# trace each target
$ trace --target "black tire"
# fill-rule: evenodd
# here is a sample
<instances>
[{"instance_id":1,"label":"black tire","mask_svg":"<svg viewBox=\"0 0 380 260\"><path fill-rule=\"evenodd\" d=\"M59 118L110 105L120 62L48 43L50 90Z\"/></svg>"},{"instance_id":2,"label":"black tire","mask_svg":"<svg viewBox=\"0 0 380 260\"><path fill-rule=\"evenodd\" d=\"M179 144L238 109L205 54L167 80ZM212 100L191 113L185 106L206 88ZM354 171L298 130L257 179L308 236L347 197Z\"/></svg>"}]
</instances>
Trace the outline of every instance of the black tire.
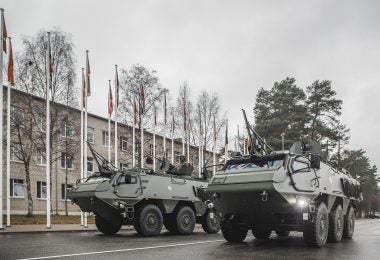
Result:
<instances>
[{"instance_id":1,"label":"black tire","mask_svg":"<svg viewBox=\"0 0 380 260\"><path fill-rule=\"evenodd\" d=\"M177 208L174 213L176 227L175 225L175 230L172 230L176 233L183 235L188 235L192 233L193 233L195 226L196 220L194 212L191 208L187 206Z\"/></svg>"},{"instance_id":2,"label":"black tire","mask_svg":"<svg viewBox=\"0 0 380 260\"><path fill-rule=\"evenodd\" d=\"M354 233L355 223L355 215L354 208L352 207L350 207L347 212L347 213L344 217L343 236L343 238L348 239L352 239Z\"/></svg>"},{"instance_id":3,"label":"black tire","mask_svg":"<svg viewBox=\"0 0 380 260\"><path fill-rule=\"evenodd\" d=\"M235 243L239 243L243 241L246 237L247 236L248 228L242 226L238 224L238 219L236 218L231 219L227 216L226 218L225 216L221 222L221 228L223 237L229 242Z\"/></svg>"},{"instance_id":4,"label":"black tire","mask_svg":"<svg viewBox=\"0 0 380 260\"><path fill-rule=\"evenodd\" d=\"M277 236L282 237L288 237L290 233L290 231L280 230L276 230L275 232Z\"/></svg>"},{"instance_id":5,"label":"black tire","mask_svg":"<svg viewBox=\"0 0 380 260\"><path fill-rule=\"evenodd\" d=\"M316 212L315 221L310 221L304 225L303 236L304 239L307 245L315 247L321 247L325 245L327 240L328 233L329 227L329 223L328 212L325 204L323 202L317 207Z\"/></svg>"},{"instance_id":6,"label":"black tire","mask_svg":"<svg viewBox=\"0 0 380 260\"><path fill-rule=\"evenodd\" d=\"M342 240L344 224L344 220L343 211L341 205L337 205L330 213L329 220L329 228L328 241L333 242L339 242Z\"/></svg>"},{"instance_id":7,"label":"black tire","mask_svg":"<svg viewBox=\"0 0 380 260\"><path fill-rule=\"evenodd\" d=\"M255 237L257 239L261 240L268 239L270 236L272 231L268 228L264 227L253 227L252 229L252 233Z\"/></svg>"},{"instance_id":8,"label":"black tire","mask_svg":"<svg viewBox=\"0 0 380 260\"><path fill-rule=\"evenodd\" d=\"M138 213L135 217L134 227L138 233L144 236L155 236L159 235L162 229L163 223L163 217L161 212L159 208L156 206L152 204L147 204L142 207L138 212Z\"/></svg>"},{"instance_id":9,"label":"black tire","mask_svg":"<svg viewBox=\"0 0 380 260\"><path fill-rule=\"evenodd\" d=\"M110 223L103 218L98 215L96 215L95 218L95 222L97 229L101 232L106 235L113 235L117 233L121 228L121 224L116 224Z\"/></svg>"},{"instance_id":10,"label":"black tire","mask_svg":"<svg viewBox=\"0 0 380 260\"><path fill-rule=\"evenodd\" d=\"M175 233L173 234L177 233L176 224L176 222L174 218L173 219L173 214L165 214L164 218L164 222L163 223L165 227L170 233Z\"/></svg>"},{"instance_id":11,"label":"black tire","mask_svg":"<svg viewBox=\"0 0 380 260\"><path fill-rule=\"evenodd\" d=\"M217 214L215 210L211 209L212 210L207 210L203 217L202 218L201 222L203 230L207 233L212 234L219 232L220 228L220 218L218 214ZM212 214L214 216L211 218Z\"/></svg>"}]
</instances>

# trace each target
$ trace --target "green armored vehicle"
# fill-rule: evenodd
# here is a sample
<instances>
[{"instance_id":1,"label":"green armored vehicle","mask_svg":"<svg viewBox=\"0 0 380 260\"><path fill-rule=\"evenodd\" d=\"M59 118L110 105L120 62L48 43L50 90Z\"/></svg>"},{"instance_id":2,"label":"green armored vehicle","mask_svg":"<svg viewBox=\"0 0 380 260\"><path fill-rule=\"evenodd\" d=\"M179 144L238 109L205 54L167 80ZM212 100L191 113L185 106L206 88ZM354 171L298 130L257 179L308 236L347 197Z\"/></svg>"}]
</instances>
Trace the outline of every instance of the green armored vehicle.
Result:
<instances>
[{"instance_id":1,"label":"green armored vehicle","mask_svg":"<svg viewBox=\"0 0 380 260\"><path fill-rule=\"evenodd\" d=\"M193 232L196 223L200 223L206 233L217 233L219 229L219 219L211 203L201 201L198 196L198 190L202 191L208 184L206 180L192 178L190 175L192 171L192 166L184 163L178 170L164 158L158 173L147 169L133 168L122 171L116 169L103 157L90 147L100 171L88 177L84 182L78 181L72 190L68 192L68 197L85 212L91 212L95 214L96 225L99 231L105 234L110 235L117 233L123 225L133 225L136 231L143 236L154 236L160 234L163 224L170 233L187 235Z\"/></svg>"},{"instance_id":2,"label":"green armored vehicle","mask_svg":"<svg viewBox=\"0 0 380 260\"><path fill-rule=\"evenodd\" d=\"M340 171L323 162L328 155L322 156L320 145L312 140L303 140L294 144L289 152L274 152L254 130L249 124L243 109L243 112L251 142L250 154L229 160L223 167L210 181L207 192L218 212L222 214L221 227L224 238L231 242L242 242L246 237L248 230L252 230L253 235L258 239L268 239L273 230L280 237L288 236L291 231L303 232L304 241L309 245L319 247L323 246L327 240L337 242L344 238L352 238L354 232L355 218L354 212L357 204L361 199L359 182L348 174Z\"/></svg>"}]
</instances>

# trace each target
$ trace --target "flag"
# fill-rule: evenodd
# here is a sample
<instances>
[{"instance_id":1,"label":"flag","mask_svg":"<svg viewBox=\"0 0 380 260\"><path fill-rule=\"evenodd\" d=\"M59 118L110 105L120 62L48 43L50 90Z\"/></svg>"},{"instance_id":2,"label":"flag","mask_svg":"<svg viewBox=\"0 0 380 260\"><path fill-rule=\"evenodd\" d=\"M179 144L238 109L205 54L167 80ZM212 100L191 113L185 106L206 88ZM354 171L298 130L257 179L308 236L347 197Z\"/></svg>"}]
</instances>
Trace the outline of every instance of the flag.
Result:
<instances>
[{"instance_id":1,"label":"flag","mask_svg":"<svg viewBox=\"0 0 380 260\"><path fill-rule=\"evenodd\" d=\"M8 70L8 81L12 87L15 83L14 80L14 71L13 54L11 40L11 38L9 38L9 53Z\"/></svg>"},{"instance_id":2,"label":"flag","mask_svg":"<svg viewBox=\"0 0 380 260\"><path fill-rule=\"evenodd\" d=\"M86 79L87 89L87 96L90 96L91 94L90 79L90 75L91 73L89 60L88 53L90 51L86 50L86 77L87 81Z\"/></svg>"},{"instance_id":3,"label":"flag","mask_svg":"<svg viewBox=\"0 0 380 260\"><path fill-rule=\"evenodd\" d=\"M228 122L227 122L225 134L225 145L229 144L228 143Z\"/></svg>"},{"instance_id":4,"label":"flag","mask_svg":"<svg viewBox=\"0 0 380 260\"><path fill-rule=\"evenodd\" d=\"M144 85L142 84L140 84L140 94L141 108L140 106L141 111L140 109L141 114L144 114L145 110L145 100Z\"/></svg>"},{"instance_id":5,"label":"flag","mask_svg":"<svg viewBox=\"0 0 380 260\"><path fill-rule=\"evenodd\" d=\"M47 49L48 53L48 66L50 80L52 78L53 70L53 65L51 51L50 37L50 33L48 33L48 51Z\"/></svg>"},{"instance_id":6,"label":"flag","mask_svg":"<svg viewBox=\"0 0 380 260\"><path fill-rule=\"evenodd\" d=\"M166 93L164 93L164 123L165 127L167 123L167 106L166 97Z\"/></svg>"},{"instance_id":7,"label":"flag","mask_svg":"<svg viewBox=\"0 0 380 260\"><path fill-rule=\"evenodd\" d=\"M118 108L119 102L119 85L120 87L118 75L117 65L115 65L115 89L116 91L115 96L116 104L116 108Z\"/></svg>"},{"instance_id":8,"label":"flag","mask_svg":"<svg viewBox=\"0 0 380 260\"><path fill-rule=\"evenodd\" d=\"M84 70L82 67L82 88L83 102L82 106L85 107L86 107L86 82L85 77Z\"/></svg>"},{"instance_id":9,"label":"flag","mask_svg":"<svg viewBox=\"0 0 380 260\"><path fill-rule=\"evenodd\" d=\"M136 101L134 98L133 105L134 119L134 125L138 124L137 123L137 106Z\"/></svg>"},{"instance_id":10,"label":"flag","mask_svg":"<svg viewBox=\"0 0 380 260\"><path fill-rule=\"evenodd\" d=\"M3 34L2 37L3 45L3 49L4 53L7 53L6 40L8 38L5 22L4 16L2 11L2 30Z\"/></svg>"},{"instance_id":11,"label":"flag","mask_svg":"<svg viewBox=\"0 0 380 260\"><path fill-rule=\"evenodd\" d=\"M109 116L111 116L113 111L113 97L112 95L111 84L109 80L109 89L108 104L108 112Z\"/></svg>"}]
</instances>

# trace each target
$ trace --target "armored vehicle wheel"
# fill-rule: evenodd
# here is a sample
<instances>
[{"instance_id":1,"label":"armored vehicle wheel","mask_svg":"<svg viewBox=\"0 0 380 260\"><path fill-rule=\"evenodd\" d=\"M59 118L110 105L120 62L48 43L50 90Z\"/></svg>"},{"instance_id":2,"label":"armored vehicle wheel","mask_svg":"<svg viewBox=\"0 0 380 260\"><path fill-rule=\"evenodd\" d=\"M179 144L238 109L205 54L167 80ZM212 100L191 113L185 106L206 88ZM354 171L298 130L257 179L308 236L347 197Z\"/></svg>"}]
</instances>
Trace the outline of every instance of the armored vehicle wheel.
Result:
<instances>
[{"instance_id":1,"label":"armored vehicle wheel","mask_svg":"<svg viewBox=\"0 0 380 260\"><path fill-rule=\"evenodd\" d=\"M282 237L288 237L290 233L290 231L278 230L275 231L275 232L277 236Z\"/></svg>"},{"instance_id":2,"label":"armored vehicle wheel","mask_svg":"<svg viewBox=\"0 0 380 260\"><path fill-rule=\"evenodd\" d=\"M173 214L166 214L164 217L163 223L166 229L171 233L176 233L176 223L173 217Z\"/></svg>"},{"instance_id":3,"label":"armored vehicle wheel","mask_svg":"<svg viewBox=\"0 0 380 260\"><path fill-rule=\"evenodd\" d=\"M156 206L152 204L148 204L144 206L138 211L137 217L136 215L135 219L134 226L137 232L142 235L145 236L155 236L160 234L162 228L163 222L163 217L161 212L159 208Z\"/></svg>"},{"instance_id":4,"label":"armored vehicle wheel","mask_svg":"<svg viewBox=\"0 0 380 260\"><path fill-rule=\"evenodd\" d=\"M107 222L106 220L98 215L96 215L95 218L95 222L97 229L101 232L106 235L113 235L117 233L121 228L121 224L117 225L116 223L116 225L112 223Z\"/></svg>"},{"instance_id":5,"label":"armored vehicle wheel","mask_svg":"<svg viewBox=\"0 0 380 260\"><path fill-rule=\"evenodd\" d=\"M252 234L256 237L254 238L261 239L268 239L271 234L272 231L269 229L265 227L253 227L252 230Z\"/></svg>"},{"instance_id":6,"label":"armored vehicle wheel","mask_svg":"<svg viewBox=\"0 0 380 260\"><path fill-rule=\"evenodd\" d=\"M176 223L176 227L175 229L176 233L184 235L187 235L192 233L195 227L195 224L196 220L195 215L193 211L190 207L186 206L179 208L175 210L174 215L174 220L176 220L172 223Z\"/></svg>"},{"instance_id":7,"label":"armored vehicle wheel","mask_svg":"<svg viewBox=\"0 0 380 260\"><path fill-rule=\"evenodd\" d=\"M343 219L344 219L343 215L343 211L341 205L337 205L330 213L329 222L329 228L328 241L333 242L340 242L342 238L343 232Z\"/></svg>"},{"instance_id":8,"label":"armored vehicle wheel","mask_svg":"<svg viewBox=\"0 0 380 260\"><path fill-rule=\"evenodd\" d=\"M328 212L325 204L323 202L317 207L316 212L315 221L313 222L310 221L304 224L303 237L306 243L310 246L318 247L322 247L326 242L328 234L329 226Z\"/></svg>"},{"instance_id":9,"label":"armored vehicle wheel","mask_svg":"<svg viewBox=\"0 0 380 260\"><path fill-rule=\"evenodd\" d=\"M248 229L245 227L240 226L237 219L233 218L233 219L228 218L230 217L224 217L222 221L221 222L221 228L223 237L229 242L238 243L242 242L246 237L247 235Z\"/></svg>"},{"instance_id":10,"label":"armored vehicle wheel","mask_svg":"<svg viewBox=\"0 0 380 260\"><path fill-rule=\"evenodd\" d=\"M347 239L351 239L353 236L355 224L355 217L354 208L352 207L350 207L347 213L344 217L343 236L343 238Z\"/></svg>"},{"instance_id":11,"label":"armored vehicle wheel","mask_svg":"<svg viewBox=\"0 0 380 260\"><path fill-rule=\"evenodd\" d=\"M220 219L219 215L214 211L216 210L210 209L212 210L207 210L203 217L202 218L201 222L203 230L207 233L212 234L217 233L220 229Z\"/></svg>"}]
</instances>

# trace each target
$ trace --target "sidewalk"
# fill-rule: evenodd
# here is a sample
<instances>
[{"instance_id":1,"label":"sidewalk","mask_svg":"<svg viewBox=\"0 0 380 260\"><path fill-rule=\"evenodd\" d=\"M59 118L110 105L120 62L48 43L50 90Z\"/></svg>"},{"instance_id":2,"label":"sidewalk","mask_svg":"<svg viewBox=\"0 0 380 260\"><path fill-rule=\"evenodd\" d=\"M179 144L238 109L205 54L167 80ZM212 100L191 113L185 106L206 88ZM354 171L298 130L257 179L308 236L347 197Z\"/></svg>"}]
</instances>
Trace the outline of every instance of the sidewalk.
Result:
<instances>
[{"instance_id":1,"label":"sidewalk","mask_svg":"<svg viewBox=\"0 0 380 260\"><path fill-rule=\"evenodd\" d=\"M50 232L60 232L64 231L68 232L75 231L97 231L95 224L89 224L87 228L85 228L79 224L52 224L50 229L47 228L46 225L32 224L30 225L13 225L10 227L2 226L5 228L2 230L0 230L0 235L4 234L17 233L29 233Z\"/></svg>"}]
</instances>

